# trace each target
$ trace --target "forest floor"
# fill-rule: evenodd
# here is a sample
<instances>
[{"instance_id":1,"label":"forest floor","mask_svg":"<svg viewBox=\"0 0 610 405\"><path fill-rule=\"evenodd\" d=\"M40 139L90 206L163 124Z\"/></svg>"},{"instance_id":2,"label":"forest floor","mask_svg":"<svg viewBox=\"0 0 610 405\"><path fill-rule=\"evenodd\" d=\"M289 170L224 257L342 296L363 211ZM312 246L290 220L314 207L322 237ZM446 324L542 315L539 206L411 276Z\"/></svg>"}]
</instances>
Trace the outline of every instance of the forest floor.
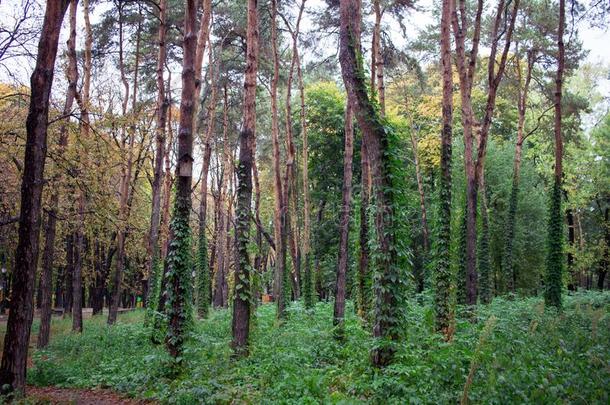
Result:
<instances>
[{"instance_id":1,"label":"forest floor","mask_svg":"<svg viewBox=\"0 0 610 405\"><path fill-rule=\"evenodd\" d=\"M369 354L375 342L349 305L345 328L345 341L337 342L333 336L331 303L318 303L313 311L306 311L299 302L290 306L288 319L280 326L275 318L275 307L271 304L260 306L254 319L249 358L232 359L230 347L231 313L227 310L213 310L208 320L196 321L182 360L183 366L178 375L171 372L172 364L163 347L150 343L150 329L143 326L144 310L121 315L116 326L107 327L103 316L86 320L83 335L72 334L69 319L54 319L50 346L44 351L34 351L28 381L36 399L50 392L52 403L61 403L62 395L98 394L109 397L114 403L137 404L143 402L127 402L127 397L175 404L220 403L455 403L465 396L473 403L610 403L610 292L588 292L567 296L562 314L546 308L540 298L526 298L510 301L499 298L489 305L479 307L475 324L458 316L454 339L448 343L435 333L431 297L422 295L405 307L403 337L398 344L395 363L381 370L371 367Z\"/></svg>"}]
</instances>

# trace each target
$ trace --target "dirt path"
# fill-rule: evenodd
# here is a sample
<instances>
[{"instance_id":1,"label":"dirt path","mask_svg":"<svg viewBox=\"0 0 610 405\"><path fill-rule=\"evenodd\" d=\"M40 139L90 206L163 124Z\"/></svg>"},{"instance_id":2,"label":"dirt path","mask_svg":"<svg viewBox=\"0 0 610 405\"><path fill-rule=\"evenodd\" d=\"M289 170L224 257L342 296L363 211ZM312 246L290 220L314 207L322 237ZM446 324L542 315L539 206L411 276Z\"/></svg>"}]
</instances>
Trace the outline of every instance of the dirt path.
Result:
<instances>
[{"instance_id":1,"label":"dirt path","mask_svg":"<svg viewBox=\"0 0 610 405\"><path fill-rule=\"evenodd\" d=\"M36 404L87 405L152 405L157 403L153 401L141 400L124 397L110 390L102 389L76 389L49 387L41 387L27 386L27 398Z\"/></svg>"}]
</instances>

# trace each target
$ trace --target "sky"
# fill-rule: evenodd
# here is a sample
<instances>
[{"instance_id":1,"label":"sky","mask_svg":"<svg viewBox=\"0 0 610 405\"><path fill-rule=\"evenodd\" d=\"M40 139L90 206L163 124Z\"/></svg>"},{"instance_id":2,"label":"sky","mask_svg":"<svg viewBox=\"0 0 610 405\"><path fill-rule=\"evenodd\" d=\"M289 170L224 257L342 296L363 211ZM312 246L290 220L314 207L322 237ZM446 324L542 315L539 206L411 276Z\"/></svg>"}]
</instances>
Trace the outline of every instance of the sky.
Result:
<instances>
[{"instance_id":1,"label":"sky","mask_svg":"<svg viewBox=\"0 0 610 405\"><path fill-rule=\"evenodd\" d=\"M418 10L410 13L406 18L407 38L404 37L396 21L392 21L384 16L385 27L396 44L402 45L416 37L419 31L425 30L427 26L433 22L432 12L434 5L432 0L417 0ZM591 28L584 20L579 25L579 33L585 47L589 52L585 61L589 63L601 63L610 69L610 53L608 49L610 42L610 28L605 30ZM21 57L8 60L0 70L0 82L23 83L28 83L33 66L32 58ZM10 27L16 17L16 11L25 0L0 0L0 25ZM306 33L313 30L315 26L312 18L311 11L325 7L325 0L307 0L304 18L302 24L302 30ZM318 45L317 49L322 49L324 53L328 55L336 53L336 42L327 39ZM598 82L598 90L603 94L610 94L610 80L605 79ZM65 47L65 40L67 36L66 21L64 21L61 38L61 46ZM93 24L98 20L102 7L98 7L92 18ZM82 26L82 18L79 11L79 22ZM38 12L42 15L42 8L39 4ZM3 38L0 33L0 45ZM79 34L81 45L83 38ZM80 28L79 33L84 32ZM303 60L307 61L306 55ZM35 45L30 48L35 49ZM488 0L489 4L493 3Z\"/></svg>"}]
</instances>

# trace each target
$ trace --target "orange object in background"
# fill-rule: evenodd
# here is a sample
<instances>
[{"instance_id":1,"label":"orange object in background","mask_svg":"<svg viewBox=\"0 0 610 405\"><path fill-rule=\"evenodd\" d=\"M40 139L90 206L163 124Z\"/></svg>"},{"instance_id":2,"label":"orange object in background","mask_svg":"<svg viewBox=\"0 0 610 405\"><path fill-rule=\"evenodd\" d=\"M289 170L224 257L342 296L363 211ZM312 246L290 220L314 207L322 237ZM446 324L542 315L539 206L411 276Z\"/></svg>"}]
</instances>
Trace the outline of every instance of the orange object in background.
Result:
<instances>
[{"instance_id":1,"label":"orange object in background","mask_svg":"<svg viewBox=\"0 0 610 405\"><path fill-rule=\"evenodd\" d=\"M273 302L273 296L269 294L263 294L262 297L262 302L264 303L268 303Z\"/></svg>"}]
</instances>

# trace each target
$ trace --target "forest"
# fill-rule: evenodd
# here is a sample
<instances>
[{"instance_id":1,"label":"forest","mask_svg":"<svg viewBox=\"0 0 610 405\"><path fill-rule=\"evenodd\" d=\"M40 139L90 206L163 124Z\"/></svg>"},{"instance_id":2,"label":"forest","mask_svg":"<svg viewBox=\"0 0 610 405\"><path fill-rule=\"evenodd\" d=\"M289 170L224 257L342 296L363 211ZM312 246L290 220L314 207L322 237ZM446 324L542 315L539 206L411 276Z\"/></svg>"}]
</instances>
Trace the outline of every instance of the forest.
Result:
<instances>
[{"instance_id":1,"label":"forest","mask_svg":"<svg viewBox=\"0 0 610 405\"><path fill-rule=\"evenodd\" d=\"M0 9L0 403L33 404L572 404L610 403L610 187L610 1L599 0L3 0Z\"/></svg>"}]
</instances>

